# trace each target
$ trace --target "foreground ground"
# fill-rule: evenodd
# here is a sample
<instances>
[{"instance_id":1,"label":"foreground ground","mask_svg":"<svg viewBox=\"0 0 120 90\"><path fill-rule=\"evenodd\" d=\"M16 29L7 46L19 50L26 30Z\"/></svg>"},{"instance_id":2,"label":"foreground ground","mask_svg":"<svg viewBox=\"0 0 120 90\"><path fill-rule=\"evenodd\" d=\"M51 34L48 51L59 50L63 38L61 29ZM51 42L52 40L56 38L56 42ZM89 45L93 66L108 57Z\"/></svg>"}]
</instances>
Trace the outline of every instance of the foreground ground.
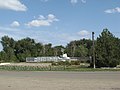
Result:
<instances>
[{"instance_id":1,"label":"foreground ground","mask_svg":"<svg viewBox=\"0 0 120 90\"><path fill-rule=\"evenodd\" d=\"M47 72L49 71L43 72L25 72L7 71L0 71L0 90L120 90L120 72L55 72Z\"/></svg>"}]
</instances>

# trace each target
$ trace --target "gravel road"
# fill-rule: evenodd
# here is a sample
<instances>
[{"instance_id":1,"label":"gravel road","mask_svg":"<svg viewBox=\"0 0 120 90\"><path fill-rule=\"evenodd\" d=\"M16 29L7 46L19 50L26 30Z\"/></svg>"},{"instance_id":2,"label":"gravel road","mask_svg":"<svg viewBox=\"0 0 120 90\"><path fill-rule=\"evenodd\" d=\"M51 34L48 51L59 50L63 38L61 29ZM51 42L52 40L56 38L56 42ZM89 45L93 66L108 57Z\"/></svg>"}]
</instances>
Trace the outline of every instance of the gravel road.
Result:
<instances>
[{"instance_id":1,"label":"gravel road","mask_svg":"<svg viewBox=\"0 0 120 90\"><path fill-rule=\"evenodd\" d=\"M29 72L23 71L25 72L8 71L0 71L0 90L120 90L120 72L59 72L55 71L51 72L47 71L48 72Z\"/></svg>"}]
</instances>

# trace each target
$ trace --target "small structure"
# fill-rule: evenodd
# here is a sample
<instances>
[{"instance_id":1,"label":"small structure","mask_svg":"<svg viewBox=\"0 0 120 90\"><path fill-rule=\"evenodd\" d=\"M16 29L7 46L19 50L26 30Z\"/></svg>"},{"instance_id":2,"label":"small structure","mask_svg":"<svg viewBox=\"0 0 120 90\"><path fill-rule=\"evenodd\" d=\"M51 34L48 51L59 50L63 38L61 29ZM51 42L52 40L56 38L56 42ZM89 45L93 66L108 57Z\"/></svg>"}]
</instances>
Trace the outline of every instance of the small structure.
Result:
<instances>
[{"instance_id":1,"label":"small structure","mask_svg":"<svg viewBox=\"0 0 120 90\"><path fill-rule=\"evenodd\" d=\"M50 62L51 61L58 62L59 58L60 57L27 57L26 60L26 62Z\"/></svg>"},{"instance_id":2,"label":"small structure","mask_svg":"<svg viewBox=\"0 0 120 90\"><path fill-rule=\"evenodd\" d=\"M69 58L66 53L60 56L61 61L63 61L70 60L70 56Z\"/></svg>"},{"instance_id":3,"label":"small structure","mask_svg":"<svg viewBox=\"0 0 120 90\"><path fill-rule=\"evenodd\" d=\"M88 57L69 57L68 58L67 53L63 53L63 55L58 56L44 57L28 57L26 58L26 62L49 62L54 61L52 62L66 61L70 61L68 62L75 61L82 61L83 62L90 61L90 58Z\"/></svg>"},{"instance_id":4,"label":"small structure","mask_svg":"<svg viewBox=\"0 0 120 90\"><path fill-rule=\"evenodd\" d=\"M63 61L70 60L70 56L69 58L66 53L64 54L59 57L55 56L49 57L28 57L26 58L26 62L48 62L52 61L56 62Z\"/></svg>"}]
</instances>

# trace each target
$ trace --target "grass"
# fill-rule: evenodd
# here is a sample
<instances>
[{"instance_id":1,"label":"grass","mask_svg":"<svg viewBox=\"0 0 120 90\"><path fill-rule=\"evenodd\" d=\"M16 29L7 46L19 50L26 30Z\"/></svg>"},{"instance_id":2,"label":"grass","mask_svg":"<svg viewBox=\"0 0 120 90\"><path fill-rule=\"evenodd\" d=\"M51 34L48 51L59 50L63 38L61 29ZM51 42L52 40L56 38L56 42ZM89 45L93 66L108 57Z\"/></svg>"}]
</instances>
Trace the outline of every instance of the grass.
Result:
<instances>
[{"instance_id":1,"label":"grass","mask_svg":"<svg viewBox=\"0 0 120 90\"><path fill-rule=\"evenodd\" d=\"M94 72L95 71L120 71L120 68L116 69L112 68L109 69L105 68L107 69L103 68L105 69L99 68L94 69L92 68L83 68L79 66L48 66L44 67L36 66L17 66L3 65L5 66L0 66L0 70L14 71L82 71L83 72L90 71Z\"/></svg>"},{"instance_id":2,"label":"grass","mask_svg":"<svg viewBox=\"0 0 120 90\"><path fill-rule=\"evenodd\" d=\"M41 66L43 67L37 66L16 66L4 65L5 66L0 66L0 70L4 70L13 71L61 71L65 70L64 66L43 66L45 67Z\"/></svg>"}]
</instances>

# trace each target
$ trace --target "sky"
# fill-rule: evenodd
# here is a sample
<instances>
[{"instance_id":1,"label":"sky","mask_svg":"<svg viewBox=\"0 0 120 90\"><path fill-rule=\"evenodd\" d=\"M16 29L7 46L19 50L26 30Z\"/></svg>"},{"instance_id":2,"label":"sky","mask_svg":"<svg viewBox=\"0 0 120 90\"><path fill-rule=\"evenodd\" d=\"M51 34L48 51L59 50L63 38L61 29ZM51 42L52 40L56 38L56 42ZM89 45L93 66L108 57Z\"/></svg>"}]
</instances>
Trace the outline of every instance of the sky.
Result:
<instances>
[{"instance_id":1,"label":"sky","mask_svg":"<svg viewBox=\"0 0 120 90\"><path fill-rule=\"evenodd\" d=\"M13 38L13 39L18 40L28 37L35 39L36 42L40 42L44 44L51 43L53 44L53 46L59 45L63 45L63 46L67 45L70 41L75 40L79 40L84 38L89 39L91 39L91 33L95 31L95 37L99 36L103 29L108 28L110 32L114 34L116 37L120 37L120 0L0 0L0 38L6 35ZM0 50L2 50L2 46L0 44Z\"/></svg>"}]
</instances>

